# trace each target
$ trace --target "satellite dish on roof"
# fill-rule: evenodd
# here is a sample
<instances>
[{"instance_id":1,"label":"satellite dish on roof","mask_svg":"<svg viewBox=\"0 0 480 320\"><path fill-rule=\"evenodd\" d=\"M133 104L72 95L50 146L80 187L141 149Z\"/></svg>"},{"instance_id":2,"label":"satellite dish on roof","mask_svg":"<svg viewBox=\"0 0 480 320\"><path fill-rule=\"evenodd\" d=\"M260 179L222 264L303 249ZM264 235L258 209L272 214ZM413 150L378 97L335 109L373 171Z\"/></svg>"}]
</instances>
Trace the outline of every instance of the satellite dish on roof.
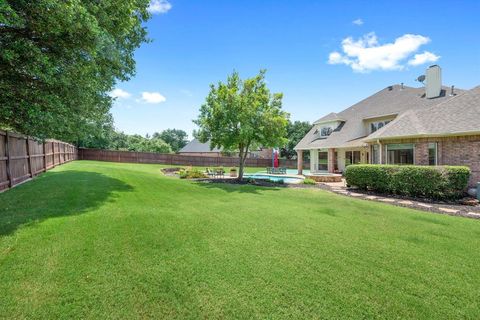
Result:
<instances>
[{"instance_id":1,"label":"satellite dish on roof","mask_svg":"<svg viewBox=\"0 0 480 320\"><path fill-rule=\"evenodd\" d=\"M425 75L421 75L415 80L422 83L425 81L426 77Z\"/></svg>"}]
</instances>

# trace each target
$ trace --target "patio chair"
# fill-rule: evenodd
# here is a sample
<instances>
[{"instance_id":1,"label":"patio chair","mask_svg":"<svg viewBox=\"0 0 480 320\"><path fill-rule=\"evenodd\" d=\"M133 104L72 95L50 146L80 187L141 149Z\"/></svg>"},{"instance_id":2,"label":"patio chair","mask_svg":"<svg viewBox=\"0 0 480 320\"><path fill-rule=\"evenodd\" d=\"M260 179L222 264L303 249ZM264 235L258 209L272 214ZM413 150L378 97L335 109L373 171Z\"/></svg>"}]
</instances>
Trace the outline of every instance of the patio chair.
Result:
<instances>
[{"instance_id":1,"label":"patio chair","mask_svg":"<svg viewBox=\"0 0 480 320\"><path fill-rule=\"evenodd\" d=\"M224 173L226 172L222 169L217 169L216 172L215 171L217 177L225 178L224 177Z\"/></svg>"},{"instance_id":2,"label":"patio chair","mask_svg":"<svg viewBox=\"0 0 480 320\"><path fill-rule=\"evenodd\" d=\"M209 169L210 168L206 168L206 172L209 177L215 178L215 173L214 171Z\"/></svg>"}]
</instances>

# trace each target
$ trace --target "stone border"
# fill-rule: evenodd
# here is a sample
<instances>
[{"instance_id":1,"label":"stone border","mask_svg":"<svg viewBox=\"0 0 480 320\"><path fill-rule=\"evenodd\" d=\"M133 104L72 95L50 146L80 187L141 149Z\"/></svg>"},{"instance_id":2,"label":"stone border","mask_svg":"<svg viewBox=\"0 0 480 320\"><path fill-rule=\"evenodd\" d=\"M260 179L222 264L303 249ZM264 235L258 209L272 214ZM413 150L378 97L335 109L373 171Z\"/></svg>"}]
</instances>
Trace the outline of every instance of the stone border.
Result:
<instances>
[{"instance_id":1,"label":"stone border","mask_svg":"<svg viewBox=\"0 0 480 320\"><path fill-rule=\"evenodd\" d=\"M455 216L460 216L477 219L480 219L480 206L455 205L444 203L424 202L417 199L405 199L370 193L362 193L361 191L355 190L340 186L331 186L324 184L327 190L337 194L351 197L364 200L380 202L403 207L440 214L443 214Z\"/></svg>"}]
</instances>

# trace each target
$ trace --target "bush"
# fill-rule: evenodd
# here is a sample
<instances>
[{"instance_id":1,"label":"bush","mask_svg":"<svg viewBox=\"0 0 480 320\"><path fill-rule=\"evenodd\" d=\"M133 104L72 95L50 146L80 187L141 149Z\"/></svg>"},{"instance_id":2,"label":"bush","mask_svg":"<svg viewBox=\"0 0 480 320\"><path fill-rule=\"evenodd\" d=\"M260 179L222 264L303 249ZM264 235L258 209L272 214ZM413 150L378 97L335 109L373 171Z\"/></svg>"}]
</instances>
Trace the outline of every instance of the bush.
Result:
<instances>
[{"instance_id":1,"label":"bush","mask_svg":"<svg viewBox=\"0 0 480 320\"><path fill-rule=\"evenodd\" d=\"M462 196L468 184L468 180L470 175L470 170L468 167L454 166L440 166L436 167L408 165L351 165L346 168L345 174L347 185L357 187L360 189L416 197L425 197L435 199L454 199Z\"/></svg>"},{"instance_id":2,"label":"bush","mask_svg":"<svg viewBox=\"0 0 480 320\"><path fill-rule=\"evenodd\" d=\"M303 180L303 184L311 185L315 185L316 184L315 180L308 178L307 178Z\"/></svg>"},{"instance_id":3,"label":"bush","mask_svg":"<svg viewBox=\"0 0 480 320\"><path fill-rule=\"evenodd\" d=\"M285 183L284 179L277 179L279 180L273 179L268 179L267 181L274 184L281 184L281 185L285 184Z\"/></svg>"},{"instance_id":4,"label":"bush","mask_svg":"<svg viewBox=\"0 0 480 320\"><path fill-rule=\"evenodd\" d=\"M185 170L183 170L183 169L179 171L179 175L181 179L190 179L205 178L207 177L204 173L197 169Z\"/></svg>"}]
</instances>

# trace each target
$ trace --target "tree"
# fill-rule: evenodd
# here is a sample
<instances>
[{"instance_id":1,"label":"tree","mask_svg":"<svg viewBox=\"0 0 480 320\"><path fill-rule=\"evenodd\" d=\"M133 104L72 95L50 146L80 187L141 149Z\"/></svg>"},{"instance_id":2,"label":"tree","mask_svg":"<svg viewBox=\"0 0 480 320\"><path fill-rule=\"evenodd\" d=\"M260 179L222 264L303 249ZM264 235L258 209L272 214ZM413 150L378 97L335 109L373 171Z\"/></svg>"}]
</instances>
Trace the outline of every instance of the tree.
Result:
<instances>
[{"instance_id":1,"label":"tree","mask_svg":"<svg viewBox=\"0 0 480 320\"><path fill-rule=\"evenodd\" d=\"M147 152L170 153L172 152L171 148L166 142L159 138L145 138L140 135L137 134L133 135L127 135L127 151Z\"/></svg>"},{"instance_id":2,"label":"tree","mask_svg":"<svg viewBox=\"0 0 480 320\"><path fill-rule=\"evenodd\" d=\"M243 179L244 165L249 149L256 146L271 147L285 144L286 127L289 115L282 110L282 93L271 94L265 83L265 70L261 70L257 76L242 81L236 71L229 76L226 83L219 82L216 86L212 84L205 103L201 106L198 118L193 122L199 126L198 136L203 143L210 141L210 148L221 147L226 151L239 151L239 180Z\"/></svg>"},{"instance_id":3,"label":"tree","mask_svg":"<svg viewBox=\"0 0 480 320\"><path fill-rule=\"evenodd\" d=\"M147 41L145 28L143 24L150 16L147 10L150 0L93 0L71 1L45 0L1 0L0 6L0 127L6 128L42 138L51 137L73 142L85 139L85 130L98 125L102 119L108 124L108 113L113 99L108 95L117 80L128 80L135 72L134 50L143 42Z\"/></svg>"},{"instance_id":4,"label":"tree","mask_svg":"<svg viewBox=\"0 0 480 320\"><path fill-rule=\"evenodd\" d=\"M153 135L153 138L159 138L161 139L170 145L173 151L173 152L177 152L182 148L188 143L188 139L187 141L188 136L186 132L182 130L178 129L168 129L164 130L160 133L155 132Z\"/></svg>"},{"instance_id":5,"label":"tree","mask_svg":"<svg viewBox=\"0 0 480 320\"><path fill-rule=\"evenodd\" d=\"M294 148L303 137L309 132L312 127L312 125L308 122L297 121L293 122L289 121L287 127L287 137L288 141L286 145L281 149L281 156L289 159L293 158L296 154Z\"/></svg>"}]
</instances>

